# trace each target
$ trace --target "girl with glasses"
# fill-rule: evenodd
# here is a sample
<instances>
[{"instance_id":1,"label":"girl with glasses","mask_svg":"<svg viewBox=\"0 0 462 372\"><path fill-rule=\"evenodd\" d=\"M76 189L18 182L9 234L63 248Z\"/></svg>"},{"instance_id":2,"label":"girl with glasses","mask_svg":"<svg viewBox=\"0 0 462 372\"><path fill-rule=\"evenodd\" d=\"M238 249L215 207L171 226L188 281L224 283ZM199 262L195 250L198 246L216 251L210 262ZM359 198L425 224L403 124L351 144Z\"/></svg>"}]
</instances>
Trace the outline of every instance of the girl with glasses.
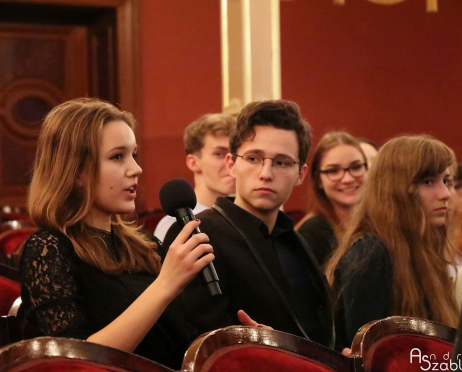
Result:
<instances>
[{"instance_id":1,"label":"girl with glasses","mask_svg":"<svg viewBox=\"0 0 462 372\"><path fill-rule=\"evenodd\" d=\"M311 204L310 212L297 224L296 228L309 244L313 251L320 265L324 265L330 255L335 248L344 231L344 222L349 218L352 208L361 197L367 170L367 161L358 141L347 132L329 132L322 137L315 150L310 170L311 180Z\"/></svg>"},{"instance_id":2,"label":"girl with glasses","mask_svg":"<svg viewBox=\"0 0 462 372\"><path fill-rule=\"evenodd\" d=\"M455 159L453 151L440 141L426 136L403 136L390 140L379 151L369 173L363 196L355 209L339 247L327 264L326 271L329 282L336 292L337 321L336 326L337 340L340 345L348 346L360 327L371 321L395 315L425 318L456 327L458 322L458 314L452 282L448 274L448 263L453 264L453 255L447 243L446 230L447 213L452 181L450 171Z\"/></svg>"}]
</instances>

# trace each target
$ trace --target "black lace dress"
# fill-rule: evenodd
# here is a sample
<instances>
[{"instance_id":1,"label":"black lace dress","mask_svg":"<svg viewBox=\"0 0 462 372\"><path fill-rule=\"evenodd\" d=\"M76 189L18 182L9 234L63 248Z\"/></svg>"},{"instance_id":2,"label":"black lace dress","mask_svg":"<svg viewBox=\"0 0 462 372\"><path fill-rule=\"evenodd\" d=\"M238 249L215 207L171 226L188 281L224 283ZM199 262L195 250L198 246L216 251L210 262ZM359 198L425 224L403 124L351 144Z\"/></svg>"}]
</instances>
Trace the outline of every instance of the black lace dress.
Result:
<instances>
[{"instance_id":1,"label":"black lace dress","mask_svg":"<svg viewBox=\"0 0 462 372\"><path fill-rule=\"evenodd\" d=\"M28 239L21 257L21 282L22 312L28 321L34 325L38 334L85 339L106 326L122 313L154 280L155 276L144 273L133 274L126 272L116 275L110 275L82 261L77 255L70 240L59 232L46 229L40 229ZM171 303L134 352L138 354L175 369L179 369L186 349L196 335L193 329L185 323L178 298ZM101 235L110 249L114 249L114 242L110 232ZM123 333L118 337L124 337Z\"/></svg>"}]
</instances>

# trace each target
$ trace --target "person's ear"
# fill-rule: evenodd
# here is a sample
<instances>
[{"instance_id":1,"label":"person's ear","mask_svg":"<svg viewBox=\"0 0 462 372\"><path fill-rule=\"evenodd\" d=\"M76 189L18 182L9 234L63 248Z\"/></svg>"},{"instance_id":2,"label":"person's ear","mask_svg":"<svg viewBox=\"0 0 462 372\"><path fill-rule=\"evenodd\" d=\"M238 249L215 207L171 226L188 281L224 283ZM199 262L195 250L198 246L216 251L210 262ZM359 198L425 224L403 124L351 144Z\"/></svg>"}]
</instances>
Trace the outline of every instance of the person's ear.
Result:
<instances>
[{"instance_id":1,"label":"person's ear","mask_svg":"<svg viewBox=\"0 0 462 372\"><path fill-rule=\"evenodd\" d=\"M297 180L296 178L295 186L298 186L302 184L306 176L308 169L308 168L307 164L303 164L299 170Z\"/></svg>"},{"instance_id":2,"label":"person's ear","mask_svg":"<svg viewBox=\"0 0 462 372\"><path fill-rule=\"evenodd\" d=\"M186 157L186 164L189 170L190 170L195 173L201 173L201 169L198 163L199 162L199 158L196 155L192 154L188 154Z\"/></svg>"},{"instance_id":3,"label":"person's ear","mask_svg":"<svg viewBox=\"0 0 462 372\"><path fill-rule=\"evenodd\" d=\"M235 176L235 162L233 159L233 155L230 153L228 153L225 158L226 165L229 173L233 178L237 178Z\"/></svg>"}]
</instances>

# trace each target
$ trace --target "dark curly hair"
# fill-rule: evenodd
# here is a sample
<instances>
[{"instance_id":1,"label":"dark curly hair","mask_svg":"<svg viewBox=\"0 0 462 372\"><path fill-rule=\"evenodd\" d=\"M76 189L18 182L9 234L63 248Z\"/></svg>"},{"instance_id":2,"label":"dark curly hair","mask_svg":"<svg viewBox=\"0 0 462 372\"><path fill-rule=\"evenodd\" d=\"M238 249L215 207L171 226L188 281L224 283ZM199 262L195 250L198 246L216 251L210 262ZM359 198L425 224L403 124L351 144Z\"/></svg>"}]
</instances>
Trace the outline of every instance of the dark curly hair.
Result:
<instances>
[{"instance_id":1,"label":"dark curly hair","mask_svg":"<svg viewBox=\"0 0 462 372\"><path fill-rule=\"evenodd\" d=\"M272 126L278 129L289 130L295 131L297 137L298 147L298 154L300 166L305 162L312 143L311 138L311 129L309 124L301 115L299 107L295 102L283 100L266 100L248 103L241 111L237 120L237 125L233 128L230 138L230 151L235 159L237 152L243 141L251 139L255 136L255 126L260 125Z\"/></svg>"}]
</instances>

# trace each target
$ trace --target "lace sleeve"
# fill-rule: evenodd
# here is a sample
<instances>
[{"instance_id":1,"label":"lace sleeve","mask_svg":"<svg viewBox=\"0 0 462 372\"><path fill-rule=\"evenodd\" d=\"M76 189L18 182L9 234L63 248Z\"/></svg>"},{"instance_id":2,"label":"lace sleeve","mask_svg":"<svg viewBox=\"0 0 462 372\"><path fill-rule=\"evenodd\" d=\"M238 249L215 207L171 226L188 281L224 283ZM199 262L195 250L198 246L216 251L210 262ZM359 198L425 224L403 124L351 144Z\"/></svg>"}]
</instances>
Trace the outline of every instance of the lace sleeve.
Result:
<instances>
[{"instance_id":1,"label":"lace sleeve","mask_svg":"<svg viewBox=\"0 0 462 372\"><path fill-rule=\"evenodd\" d=\"M28 320L35 324L40 334L80 338L84 339L94 333L90 328L86 315L79 303L80 299L77 290L77 286L74 275L75 271L75 254L70 241L66 241L64 236L45 230L39 230L29 238L22 254L21 263L21 293L25 314Z\"/></svg>"}]
</instances>

